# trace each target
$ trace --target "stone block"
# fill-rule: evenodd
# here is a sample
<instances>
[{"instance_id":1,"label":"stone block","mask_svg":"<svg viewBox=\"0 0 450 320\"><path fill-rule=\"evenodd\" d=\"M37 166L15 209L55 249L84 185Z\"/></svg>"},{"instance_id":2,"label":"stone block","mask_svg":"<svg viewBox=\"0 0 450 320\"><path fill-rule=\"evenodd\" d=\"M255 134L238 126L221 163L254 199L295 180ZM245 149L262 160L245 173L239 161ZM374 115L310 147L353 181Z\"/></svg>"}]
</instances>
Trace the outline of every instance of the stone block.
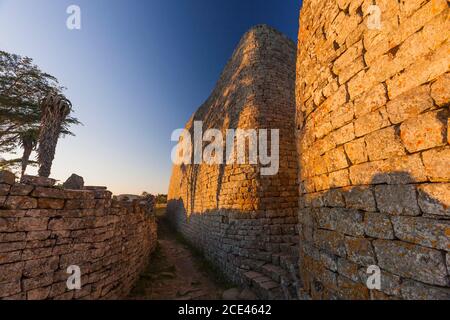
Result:
<instances>
[{"instance_id":1,"label":"stone block","mask_svg":"<svg viewBox=\"0 0 450 320\"><path fill-rule=\"evenodd\" d=\"M367 212L365 215L365 234L370 237L381 239L388 239L386 240L392 239L391 240L395 238L392 224L390 219L388 215L382 213L376 212Z\"/></svg>"},{"instance_id":2,"label":"stone block","mask_svg":"<svg viewBox=\"0 0 450 320\"><path fill-rule=\"evenodd\" d=\"M34 188L33 186L24 184L16 184L11 187L10 195L15 196L26 196L30 195L30 194Z\"/></svg>"},{"instance_id":3,"label":"stone block","mask_svg":"<svg viewBox=\"0 0 450 320\"><path fill-rule=\"evenodd\" d=\"M425 85L418 88L415 88L399 96L387 104L387 112L389 116L390 121L394 124L398 124L408 119L417 117L420 114L427 110L431 109L433 106L433 101L430 95L430 89L428 85Z\"/></svg>"},{"instance_id":4,"label":"stone block","mask_svg":"<svg viewBox=\"0 0 450 320\"><path fill-rule=\"evenodd\" d=\"M12 185L16 182L15 181L16 178L14 174L8 171L0 171L0 184L5 184Z\"/></svg>"},{"instance_id":5,"label":"stone block","mask_svg":"<svg viewBox=\"0 0 450 320\"><path fill-rule=\"evenodd\" d=\"M450 216L450 184L444 183L440 184L436 183L434 184L423 184L418 187L418 202L421 209L425 214L440 216Z\"/></svg>"},{"instance_id":6,"label":"stone block","mask_svg":"<svg viewBox=\"0 0 450 320\"><path fill-rule=\"evenodd\" d=\"M348 143L344 146L346 154L350 160L352 164L356 165L357 164L363 163L368 161L368 155L367 153L365 140L366 139L362 138Z\"/></svg>"},{"instance_id":7,"label":"stone block","mask_svg":"<svg viewBox=\"0 0 450 320\"><path fill-rule=\"evenodd\" d=\"M416 193L416 187L412 185L381 185L375 187L376 200L378 208L382 213L386 213L392 215L400 215L417 216L421 214L421 212L418 205Z\"/></svg>"},{"instance_id":8,"label":"stone block","mask_svg":"<svg viewBox=\"0 0 450 320\"><path fill-rule=\"evenodd\" d=\"M368 187L353 187L349 188L345 188L343 193L347 207L358 210L371 211L376 211L377 209L375 201L374 194L372 188Z\"/></svg>"},{"instance_id":9,"label":"stone block","mask_svg":"<svg viewBox=\"0 0 450 320\"><path fill-rule=\"evenodd\" d=\"M317 230L314 235L314 241L317 246L321 249L338 256L344 257L346 254L345 247L344 236L334 231L321 230Z\"/></svg>"},{"instance_id":10,"label":"stone block","mask_svg":"<svg viewBox=\"0 0 450 320\"><path fill-rule=\"evenodd\" d=\"M333 132L332 134L336 145L341 145L353 140L355 138L354 129L354 123L350 123Z\"/></svg>"},{"instance_id":11,"label":"stone block","mask_svg":"<svg viewBox=\"0 0 450 320\"><path fill-rule=\"evenodd\" d=\"M34 289L27 292L27 300L36 300L34 301L40 300L44 300L48 298L50 291L50 286L47 287Z\"/></svg>"},{"instance_id":12,"label":"stone block","mask_svg":"<svg viewBox=\"0 0 450 320\"><path fill-rule=\"evenodd\" d=\"M420 115L418 117L404 121L400 128L400 137L407 150L411 153L428 149L446 144L446 139L443 133L446 129L446 122L448 118L448 111L435 111Z\"/></svg>"},{"instance_id":13,"label":"stone block","mask_svg":"<svg viewBox=\"0 0 450 320\"><path fill-rule=\"evenodd\" d=\"M391 124L388 118L388 115L384 107L380 109L367 114L360 117L355 121L355 133L356 137L361 137L366 135L370 133L386 127L390 126Z\"/></svg>"},{"instance_id":14,"label":"stone block","mask_svg":"<svg viewBox=\"0 0 450 320\"><path fill-rule=\"evenodd\" d=\"M25 196L8 196L4 205L7 209L13 209L11 210L20 209L33 209L37 208L37 199L31 197Z\"/></svg>"},{"instance_id":15,"label":"stone block","mask_svg":"<svg viewBox=\"0 0 450 320\"><path fill-rule=\"evenodd\" d=\"M370 161L373 161L387 159L402 156L406 154L406 152L399 137L397 136L395 128L391 126L387 128L374 132L370 134L365 137L366 144L366 148Z\"/></svg>"},{"instance_id":16,"label":"stone block","mask_svg":"<svg viewBox=\"0 0 450 320\"><path fill-rule=\"evenodd\" d=\"M35 186L46 187L51 187L55 185L56 181L56 180L50 178L24 175L21 179L21 183Z\"/></svg>"},{"instance_id":17,"label":"stone block","mask_svg":"<svg viewBox=\"0 0 450 320\"><path fill-rule=\"evenodd\" d=\"M0 265L0 283L10 282L14 282L16 280L20 280L22 276L22 272L24 267L24 262L20 261L22 262L18 262L9 264Z\"/></svg>"},{"instance_id":18,"label":"stone block","mask_svg":"<svg viewBox=\"0 0 450 320\"><path fill-rule=\"evenodd\" d=\"M368 266L376 264L375 254L371 242L367 239L363 238L345 237L345 245L347 253L347 258L351 261L357 264L364 266Z\"/></svg>"},{"instance_id":19,"label":"stone block","mask_svg":"<svg viewBox=\"0 0 450 320\"><path fill-rule=\"evenodd\" d=\"M423 153L422 156L423 161L428 178L433 182L450 182L450 147L447 147L430 150Z\"/></svg>"},{"instance_id":20,"label":"stone block","mask_svg":"<svg viewBox=\"0 0 450 320\"><path fill-rule=\"evenodd\" d=\"M21 283L20 280L15 280L15 281L4 283L0 283L0 299L10 297L20 293L22 291L21 287Z\"/></svg>"},{"instance_id":21,"label":"stone block","mask_svg":"<svg viewBox=\"0 0 450 320\"><path fill-rule=\"evenodd\" d=\"M416 281L410 280L404 280L401 286L402 297L407 300L450 300L450 289L446 288L440 288L427 285Z\"/></svg>"},{"instance_id":22,"label":"stone block","mask_svg":"<svg viewBox=\"0 0 450 320\"><path fill-rule=\"evenodd\" d=\"M395 234L397 238L406 242L417 244L426 247L442 250L449 252L450 250L450 222L418 217L392 217L392 221L394 228Z\"/></svg>"},{"instance_id":23,"label":"stone block","mask_svg":"<svg viewBox=\"0 0 450 320\"><path fill-rule=\"evenodd\" d=\"M385 87L383 84L379 84L370 90L359 97L355 99L354 106L355 110L355 114L357 118L370 113L386 105L387 99L387 92Z\"/></svg>"},{"instance_id":24,"label":"stone block","mask_svg":"<svg viewBox=\"0 0 450 320\"><path fill-rule=\"evenodd\" d=\"M326 153L325 157L325 161L327 165L328 172L332 172L347 168L349 166L345 152L343 147L338 147Z\"/></svg>"},{"instance_id":25,"label":"stone block","mask_svg":"<svg viewBox=\"0 0 450 320\"><path fill-rule=\"evenodd\" d=\"M24 231L28 232L35 231L40 231L47 230L48 220L50 219L46 218L45 218L23 217L18 220L16 224L16 229L19 231Z\"/></svg>"},{"instance_id":26,"label":"stone block","mask_svg":"<svg viewBox=\"0 0 450 320\"><path fill-rule=\"evenodd\" d=\"M346 278L350 279L355 282L356 282L360 281L359 272L359 265L355 263L351 262L346 259L342 258L339 258L338 261L337 272L341 275L345 276Z\"/></svg>"},{"instance_id":27,"label":"stone block","mask_svg":"<svg viewBox=\"0 0 450 320\"><path fill-rule=\"evenodd\" d=\"M7 184L2 184L4 183L0 184L0 196L6 196L8 195L11 188L11 185Z\"/></svg>"},{"instance_id":28,"label":"stone block","mask_svg":"<svg viewBox=\"0 0 450 320\"><path fill-rule=\"evenodd\" d=\"M373 243L378 261L378 265L383 269L400 276L420 281L429 284L441 286L448 286L447 276L447 272L443 255L440 251L398 241L375 240Z\"/></svg>"},{"instance_id":29,"label":"stone block","mask_svg":"<svg viewBox=\"0 0 450 320\"><path fill-rule=\"evenodd\" d=\"M38 208L40 209L44 209L59 210L64 208L65 202L63 199L40 198L39 198L38 201Z\"/></svg>"},{"instance_id":30,"label":"stone block","mask_svg":"<svg viewBox=\"0 0 450 320\"><path fill-rule=\"evenodd\" d=\"M341 299L348 300L369 300L369 291L367 287L363 284L356 282L350 280L345 277L339 276L338 279L338 290L339 288L338 294Z\"/></svg>"},{"instance_id":31,"label":"stone block","mask_svg":"<svg viewBox=\"0 0 450 320\"><path fill-rule=\"evenodd\" d=\"M336 171L329 174L329 183L331 188L337 188L344 187L352 185L351 184L349 177L349 173L348 169L343 169L345 170Z\"/></svg>"},{"instance_id":32,"label":"stone block","mask_svg":"<svg viewBox=\"0 0 450 320\"><path fill-rule=\"evenodd\" d=\"M445 74L441 76L432 84L431 89L431 95L433 99L437 105L442 107L444 106L448 106L450 103L450 73L445 73Z\"/></svg>"},{"instance_id":33,"label":"stone block","mask_svg":"<svg viewBox=\"0 0 450 320\"><path fill-rule=\"evenodd\" d=\"M46 198L59 199L65 199L65 194L64 190L55 188L53 188L37 187L32 193L33 198L34 197Z\"/></svg>"}]
</instances>

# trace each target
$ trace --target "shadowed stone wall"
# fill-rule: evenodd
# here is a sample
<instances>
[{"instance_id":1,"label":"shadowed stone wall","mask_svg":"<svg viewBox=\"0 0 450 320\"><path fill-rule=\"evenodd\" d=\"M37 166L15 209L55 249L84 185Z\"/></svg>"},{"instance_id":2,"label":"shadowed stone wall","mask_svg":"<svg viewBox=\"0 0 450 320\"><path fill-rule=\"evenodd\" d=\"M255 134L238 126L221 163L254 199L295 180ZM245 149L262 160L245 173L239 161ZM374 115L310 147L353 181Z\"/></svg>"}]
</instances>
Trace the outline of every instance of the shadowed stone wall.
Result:
<instances>
[{"instance_id":1,"label":"shadowed stone wall","mask_svg":"<svg viewBox=\"0 0 450 320\"><path fill-rule=\"evenodd\" d=\"M448 130L450 90L449 3L444 0L373 1L353 0L304 0L301 13L298 50L296 95L297 103L298 148L300 163L300 253L299 268L304 289L315 299L450 299L449 279L450 265L450 134ZM382 273L382 289L369 291L366 285L367 268L372 265L380 266ZM374 2L381 10L382 30L369 30L367 11Z\"/></svg>"},{"instance_id":2,"label":"shadowed stone wall","mask_svg":"<svg viewBox=\"0 0 450 320\"><path fill-rule=\"evenodd\" d=\"M54 181L44 178L27 177L22 185L15 182L15 177L9 172L0 172L0 299L29 300L54 299L114 299L126 297L148 261L149 254L154 250L157 242L156 225L152 204L140 200L122 201L111 199L111 192L101 188L89 188L89 190L69 190L53 187ZM81 290L68 291L66 282L70 274L66 273L68 267L74 265L79 266L81 270Z\"/></svg>"},{"instance_id":3,"label":"shadowed stone wall","mask_svg":"<svg viewBox=\"0 0 450 320\"><path fill-rule=\"evenodd\" d=\"M295 44L280 33L266 26L257 26L245 34L223 72L212 94L193 116L185 127L192 132L193 121L204 121L203 131L212 128L220 130L225 135L225 129L280 129L280 172L274 176L262 176L260 165L210 165L174 166L170 185L168 213L170 218L180 232L190 241L205 252L206 256L218 266L233 281L251 286L263 297L269 298L296 296L297 245L298 241L296 229L298 204L297 159L294 136L295 90Z\"/></svg>"}]
</instances>

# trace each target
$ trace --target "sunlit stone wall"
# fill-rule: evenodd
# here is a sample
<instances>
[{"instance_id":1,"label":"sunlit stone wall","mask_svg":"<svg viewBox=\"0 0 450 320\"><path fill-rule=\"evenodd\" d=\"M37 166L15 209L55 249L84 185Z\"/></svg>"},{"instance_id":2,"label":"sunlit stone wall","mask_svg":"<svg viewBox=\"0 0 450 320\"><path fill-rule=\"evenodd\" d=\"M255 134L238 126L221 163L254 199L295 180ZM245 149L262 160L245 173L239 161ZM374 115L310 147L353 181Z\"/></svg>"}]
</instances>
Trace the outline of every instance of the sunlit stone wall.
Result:
<instances>
[{"instance_id":1,"label":"sunlit stone wall","mask_svg":"<svg viewBox=\"0 0 450 320\"><path fill-rule=\"evenodd\" d=\"M444 0L371 1L355 0L304 0L300 21L296 83L298 146L300 165L300 272L304 289L315 299L449 299L450 245L450 137L448 129L450 90L450 34L449 3ZM381 290L369 290L366 284L368 266L381 267Z\"/></svg>"}]
</instances>

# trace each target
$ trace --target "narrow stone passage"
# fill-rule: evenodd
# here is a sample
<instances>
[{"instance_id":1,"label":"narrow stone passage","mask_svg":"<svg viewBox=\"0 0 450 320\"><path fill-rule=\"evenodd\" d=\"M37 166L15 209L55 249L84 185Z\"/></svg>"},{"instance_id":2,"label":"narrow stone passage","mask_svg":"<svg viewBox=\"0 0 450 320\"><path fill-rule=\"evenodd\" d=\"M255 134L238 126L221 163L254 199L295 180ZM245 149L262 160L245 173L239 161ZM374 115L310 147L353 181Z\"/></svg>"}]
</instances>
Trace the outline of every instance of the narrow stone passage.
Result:
<instances>
[{"instance_id":1,"label":"narrow stone passage","mask_svg":"<svg viewBox=\"0 0 450 320\"><path fill-rule=\"evenodd\" d=\"M212 300L221 299L224 293L230 286L216 274L202 256L189 247L169 226L165 220L160 218L158 225L158 247L155 252L150 258L149 264L146 270L142 273L140 278L135 287L128 298L136 300Z\"/></svg>"}]
</instances>

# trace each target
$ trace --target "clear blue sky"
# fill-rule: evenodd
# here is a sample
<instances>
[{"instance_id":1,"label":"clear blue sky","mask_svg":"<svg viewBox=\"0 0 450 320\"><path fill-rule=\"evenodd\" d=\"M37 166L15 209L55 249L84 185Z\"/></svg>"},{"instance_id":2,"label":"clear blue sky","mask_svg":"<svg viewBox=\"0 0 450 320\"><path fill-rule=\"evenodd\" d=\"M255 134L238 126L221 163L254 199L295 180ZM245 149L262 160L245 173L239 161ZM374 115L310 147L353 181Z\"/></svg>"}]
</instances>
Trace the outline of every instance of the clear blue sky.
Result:
<instances>
[{"instance_id":1,"label":"clear blue sky","mask_svg":"<svg viewBox=\"0 0 450 320\"><path fill-rule=\"evenodd\" d=\"M73 103L77 116L85 125L74 128L77 137L67 137L59 142L52 172L53 177L64 181L71 173L81 174L88 185L107 185L114 193L139 193L145 190L154 193L166 193L172 167L170 153L174 143L170 141L172 131L183 127L192 114L210 94L222 70L242 35L253 25L264 23L271 25L296 40L300 0L165 0L0 0L0 49L31 57L45 71L57 77L68 89L66 94ZM66 8L72 4L80 5L82 12L82 31L71 31L66 28Z\"/></svg>"}]
</instances>

